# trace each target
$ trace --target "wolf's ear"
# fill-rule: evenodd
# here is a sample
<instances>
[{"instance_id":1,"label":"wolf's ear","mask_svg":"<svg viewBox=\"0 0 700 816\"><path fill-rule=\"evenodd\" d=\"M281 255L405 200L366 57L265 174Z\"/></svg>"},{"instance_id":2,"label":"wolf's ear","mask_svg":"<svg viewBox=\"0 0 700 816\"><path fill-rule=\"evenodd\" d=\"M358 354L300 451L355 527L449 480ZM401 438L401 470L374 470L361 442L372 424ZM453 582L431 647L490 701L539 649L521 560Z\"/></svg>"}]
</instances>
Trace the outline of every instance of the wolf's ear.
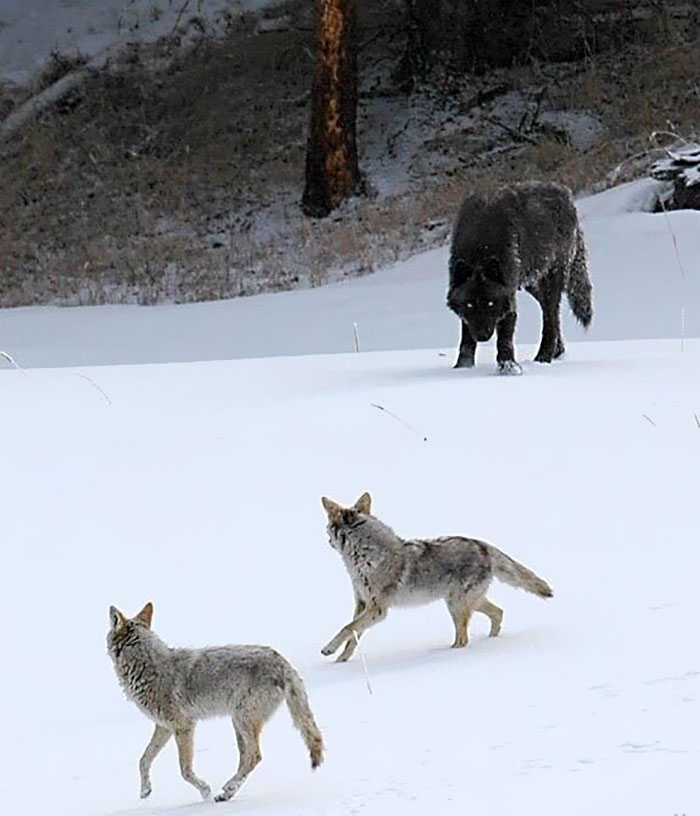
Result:
<instances>
[{"instance_id":1,"label":"wolf's ear","mask_svg":"<svg viewBox=\"0 0 700 816\"><path fill-rule=\"evenodd\" d=\"M144 624L148 628L150 629L152 620L153 612L153 604L149 601L138 614L134 618L134 620Z\"/></svg>"},{"instance_id":2,"label":"wolf's ear","mask_svg":"<svg viewBox=\"0 0 700 816\"><path fill-rule=\"evenodd\" d=\"M371 497L369 492L364 492L360 497L355 503L354 508L359 512L366 515L369 515L371 510Z\"/></svg>"},{"instance_id":3,"label":"wolf's ear","mask_svg":"<svg viewBox=\"0 0 700 816\"><path fill-rule=\"evenodd\" d=\"M450 263L450 276L452 285L459 285L465 282L469 278L471 277L471 271L466 261L462 257L452 259Z\"/></svg>"},{"instance_id":4,"label":"wolf's ear","mask_svg":"<svg viewBox=\"0 0 700 816\"><path fill-rule=\"evenodd\" d=\"M112 629L115 630L124 624L126 620L125 616L114 606L110 606L109 611L110 624Z\"/></svg>"},{"instance_id":5,"label":"wolf's ear","mask_svg":"<svg viewBox=\"0 0 700 816\"><path fill-rule=\"evenodd\" d=\"M326 511L331 523L337 523L341 516L343 508L338 504L327 497L323 496L321 500L323 506Z\"/></svg>"}]
</instances>

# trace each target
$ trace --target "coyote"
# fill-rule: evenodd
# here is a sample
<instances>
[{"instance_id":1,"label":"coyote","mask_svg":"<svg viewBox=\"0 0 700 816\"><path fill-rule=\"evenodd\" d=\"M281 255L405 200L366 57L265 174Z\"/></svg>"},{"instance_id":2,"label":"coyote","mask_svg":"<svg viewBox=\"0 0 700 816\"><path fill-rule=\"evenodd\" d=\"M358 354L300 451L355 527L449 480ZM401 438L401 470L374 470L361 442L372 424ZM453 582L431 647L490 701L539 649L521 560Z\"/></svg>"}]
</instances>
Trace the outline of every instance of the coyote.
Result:
<instances>
[{"instance_id":1,"label":"coyote","mask_svg":"<svg viewBox=\"0 0 700 816\"><path fill-rule=\"evenodd\" d=\"M325 496L321 499L328 516L329 543L342 557L352 582L356 603L353 620L342 628L321 651L326 657L336 652L344 642L345 647L337 660L344 663L353 654L359 638L366 629L384 619L390 606L421 605L439 599L445 600L455 626L454 647L465 647L468 641L468 624L472 611L479 611L490 618L490 637L498 636L504 612L485 597L492 577L545 598L552 597L552 590L544 580L493 546L479 540L455 536L426 540L404 540L385 524L370 514L371 500L369 493L364 493L351 508L345 508Z\"/></svg>"},{"instance_id":2,"label":"coyote","mask_svg":"<svg viewBox=\"0 0 700 816\"><path fill-rule=\"evenodd\" d=\"M194 727L197 720L218 716L231 716L239 750L239 765L236 773L224 786L216 801L225 801L233 797L250 773L262 759L259 744L260 731L284 699L310 753L312 769L323 761L323 740L313 716L302 680L292 666L272 648L256 645L233 645L200 649L169 648L151 629L153 605L148 602L134 618L129 619L113 606L109 609L110 627L107 637L108 652L113 661L118 679L126 694L155 724L154 733L140 760L141 799L151 794L150 770L152 762L174 733L182 777L196 788L205 800L211 795L210 786L195 774L192 767Z\"/></svg>"},{"instance_id":3,"label":"coyote","mask_svg":"<svg viewBox=\"0 0 700 816\"><path fill-rule=\"evenodd\" d=\"M535 361L548 363L564 354L565 349L560 326L560 304L562 292L566 291L572 311L579 322L587 329L593 316L592 287L588 272L584 238L570 190L562 185L550 183L524 183L501 189L490 200L474 195L468 195L461 207L454 226L449 266L448 307L461 319L461 341L455 368L473 366L477 343L488 340L497 331L497 360L500 372L506 374L519 374L522 370L515 360L513 342L516 319L516 290L523 288L536 298L542 308L543 322L541 343Z\"/></svg>"}]
</instances>

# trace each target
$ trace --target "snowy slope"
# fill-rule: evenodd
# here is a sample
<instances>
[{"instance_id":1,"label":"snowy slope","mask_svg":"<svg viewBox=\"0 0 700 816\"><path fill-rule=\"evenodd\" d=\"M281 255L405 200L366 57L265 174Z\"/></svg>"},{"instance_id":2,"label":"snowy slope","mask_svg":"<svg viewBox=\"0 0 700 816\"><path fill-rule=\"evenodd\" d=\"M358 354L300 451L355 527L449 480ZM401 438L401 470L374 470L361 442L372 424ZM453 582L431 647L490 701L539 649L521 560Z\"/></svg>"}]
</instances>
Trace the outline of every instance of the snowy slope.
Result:
<instances>
[{"instance_id":1,"label":"snowy slope","mask_svg":"<svg viewBox=\"0 0 700 816\"><path fill-rule=\"evenodd\" d=\"M113 306L64 309L47 307L0 310L0 349L10 353L23 367L181 361L340 352L353 350L353 323L357 321L362 350L396 350L410 348L455 348L459 332L457 320L445 307L447 248L426 252L368 277L316 289L181 306ZM634 211L646 207L660 183L644 179L579 201L588 246L595 292L595 318L587 334L575 323L566 305L562 309L565 333L572 340L600 340L680 337L681 309L685 306L685 336L700 336L700 212L673 212L667 216ZM522 344L539 341L540 309L531 296L521 295L517 338ZM674 247L675 234L683 266L682 276Z\"/></svg>"},{"instance_id":2,"label":"snowy slope","mask_svg":"<svg viewBox=\"0 0 700 816\"><path fill-rule=\"evenodd\" d=\"M0 79L22 84L32 79L44 65L54 50L72 56L79 54L89 58L96 56L108 48L127 42L150 42L172 31L173 27L195 16L215 26L222 11L228 11L234 14L273 5L276 0L0 0Z\"/></svg>"},{"instance_id":3,"label":"snowy slope","mask_svg":"<svg viewBox=\"0 0 700 816\"><path fill-rule=\"evenodd\" d=\"M0 474L4 551L0 603L4 664L0 677L0 804L6 816L185 816L204 813L319 814L606 814L622 810L639 816L694 812L697 802L700 665L696 636L700 454L700 341L669 342L575 343L566 361L549 367L528 364L521 378L498 378L488 366L456 373L435 350L130 367L2 372L0 390L4 435ZM149 598L155 602L154 628L170 643L263 642L279 648L301 669L327 742L327 761L314 775L286 712L278 714L263 735L264 762L231 804L203 804L178 774L172 745L155 761L153 798L139 802L137 764L151 727L118 690L103 644L110 602L133 614ZM330 665L318 650L352 610L351 591L341 563L325 542L321 493L349 502L370 488L377 514L407 536L456 532L486 537L549 579L556 593L549 603L497 584L490 594L506 611L503 637L489 641L484 621L476 619L467 651L450 651L451 623L442 605L395 611L362 641L374 694L368 694L359 661ZM230 724L220 719L199 726L195 767L215 787L227 779L237 760ZM370 403L379 403L419 431L415 433Z\"/></svg>"}]
</instances>

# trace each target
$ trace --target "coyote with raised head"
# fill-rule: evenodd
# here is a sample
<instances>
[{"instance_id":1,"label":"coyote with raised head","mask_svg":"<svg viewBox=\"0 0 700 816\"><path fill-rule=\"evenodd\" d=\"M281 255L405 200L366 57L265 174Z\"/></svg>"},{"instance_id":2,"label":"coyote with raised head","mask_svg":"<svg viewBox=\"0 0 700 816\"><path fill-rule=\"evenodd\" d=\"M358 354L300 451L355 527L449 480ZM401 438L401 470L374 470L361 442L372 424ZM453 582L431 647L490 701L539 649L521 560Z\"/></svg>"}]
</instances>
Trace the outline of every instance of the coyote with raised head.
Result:
<instances>
[{"instance_id":1,"label":"coyote with raised head","mask_svg":"<svg viewBox=\"0 0 700 816\"><path fill-rule=\"evenodd\" d=\"M290 663L273 649L257 645L231 645L198 649L170 648L151 629L153 605L149 602L135 617L129 619L113 606L109 609L110 627L107 637L108 652L113 661L118 679L126 694L155 724L154 733L140 760L141 798L147 798L151 792L150 770L153 760L174 734L176 740L182 777L196 788L205 800L211 795L210 786L196 775L193 769L193 738L196 720L220 716L231 716L239 750L239 766L234 776L226 782L216 801L225 801L232 798L262 758L259 743L260 731L282 702L286 701L294 724L301 734L310 753L312 769L323 761L323 740L313 716L302 680Z\"/></svg>"},{"instance_id":2,"label":"coyote with raised head","mask_svg":"<svg viewBox=\"0 0 700 816\"><path fill-rule=\"evenodd\" d=\"M500 634L503 611L485 597L493 577L544 598L552 597L552 590L543 579L493 546L477 539L453 536L430 539L403 540L389 527L371 514L371 496L365 492L352 507L346 509L325 496L321 499L328 516L328 533L330 545L341 555L351 579L356 601L353 620L341 629L322 650L322 655L332 655L345 643L345 648L337 659L341 663L351 658L362 632L385 618L389 607L420 605L441 599L445 600L455 626L454 647L465 647L468 641L468 624L473 610L489 616L491 624L490 637Z\"/></svg>"}]
</instances>

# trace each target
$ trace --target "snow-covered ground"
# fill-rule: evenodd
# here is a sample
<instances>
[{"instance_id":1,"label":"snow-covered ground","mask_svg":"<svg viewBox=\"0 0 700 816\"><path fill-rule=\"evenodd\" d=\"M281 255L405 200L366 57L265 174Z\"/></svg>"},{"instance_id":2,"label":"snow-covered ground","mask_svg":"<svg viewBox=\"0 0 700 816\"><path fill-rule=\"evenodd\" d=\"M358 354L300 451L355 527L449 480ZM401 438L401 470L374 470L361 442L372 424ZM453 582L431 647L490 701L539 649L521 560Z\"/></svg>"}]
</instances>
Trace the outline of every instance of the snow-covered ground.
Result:
<instances>
[{"instance_id":1,"label":"snow-covered ground","mask_svg":"<svg viewBox=\"0 0 700 816\"><path fill-rule=\"evenodd\" d=\"M175 24L186 24L189 19L196 16L215 28L220 24L223 11L235 14L274 5L275 0L0 0L0 78L22 85L32 79L43 67L53 51L72 56L95 57L106 49L127 42L150 42L170 32Z\"/></svg>"},{"instance_id":2,"label":"snow-covered ground","mask_svg":"<svg viewBox=\"0 0 700 816\"><path fill-rule=\"evenodd\" d=\"M548 367L530 364L523 378L499 378L488 368L456 373L435 350L91 369L83 371L94 383L62 369L2 373L0 387L4 436L0 473L4 551L0 616L3 623L3 670L0 674L0 801L7 816L230 813L303 814L605 814L621 808L639 816L693 812L697 799L700 668L695 627L700 610L696 581L700 444L700 343L654 342L575 344L567 361ZM201 805L195 791L180 779L172 745L154 764L154 794L146 804L138 800L137 762L151 727L119 690L103 645L110 602L133 614L149 598L156 602L154 628L170 643L262 642L278 647L302 672L327 743L327 761L315 774L286 712L278 714L263 735L264 762L232 803ZM550 580L556 595L549 603L497 584L490 594L507 611L502 638L489 641L484 620L475 620L467 650L451 652L452 625L443 605L395 611L362 642L374 694L368 694L360 661L330 665L318 650L348 617L353 601L343 565L325 541L321 493L349 502L370 488L378 514L407 536L456 532L486 537ZM198 773L217 787L237 764L231 724L219 719L199 726L195 762ZM371 404L382 405L420 432L415 433Z\"/></svg>"},{"instance_id":3,"label":"snow-covered ground","mask_svg":"<svg viewBox=\"0 0 700 816\"><path fill-rule=\"evenodd\" d=\"M340 352L354 349L353 323L357 322L361 348L365 351L455 347L459 333L456 319L446 308L447 247L416 255L407 261L359 280L308 290L180 306L118 306L0 310L0 350L9 353L22 367L187 361ZM700 336L700 212L657 214L633 211L646 206L661 183L642 180L579 201L589 249L595 293L595 318L588 333L578 327L565 304L562 309L565 331L570 340L608 340L680 337L683 310L686 337ZM530 295L522 294L517 338L522 344L539 341L540 309ZM674 246L675 236L682 263L682 274Z\"/></svg>"},{"instance_id":4,"label":"snow-covered ground","mask_svg":"<svg viewBox=\"0 0 700 816\"><path fill-rule=\"evenodd\" d=\"M71 367L0 372L2 534L5 554L0 579L3 656L0 678L0 803L8 816L184 816L206 812L284 814L545 814L692 814L697 802L700 665L696 637L700 458L700 340L678 341L680 306L686 303L686 334L698 336L698 213L675 213L670 218L686 268L684 289L664 217L628 212L644 189L637 184L582 202L598 302L592 338L613 337L620 342L570 343L568 359L548 367L526 362L523 378L495 377L489 349L473 372L450 368L456 328L443 307L445 256L440 250L377 276L321 290L186 307L18 310L0 315L0 345L27 366L67 364ZM150 735L150 723L121 696L104 645L110 603L133 615L147 599L155 602L154 629L168 642L183 645L260 642L279 648L301 670L327 743L327 762L314 774L286 711L277 715L263 734L264 761L232 803L205 805L180 777L172 744L154 764L152 798L139 802L137 760ZM501 639L489 640L484 620L475 619L469 648L451 652L451 622L443 605L395 611L362 641L373 693L367 691L361 663L331 664L318 651L352 611L351 589L341 562L325 541L321 493L350 502L368 488L377 514L407 536L460 532L488 539L550 580L556 596L548 603L497 584L490 594L507 612ZM218 720L199 725L194 767L216 788L238 762L229 722ZM79 364L277 353L316 356L83 368ZM354 319L365 349L421 348L358 354L318 354L351 348ZM536 339L536 310L522 320L529 340Z\"/></svg>"}]
</instances>

